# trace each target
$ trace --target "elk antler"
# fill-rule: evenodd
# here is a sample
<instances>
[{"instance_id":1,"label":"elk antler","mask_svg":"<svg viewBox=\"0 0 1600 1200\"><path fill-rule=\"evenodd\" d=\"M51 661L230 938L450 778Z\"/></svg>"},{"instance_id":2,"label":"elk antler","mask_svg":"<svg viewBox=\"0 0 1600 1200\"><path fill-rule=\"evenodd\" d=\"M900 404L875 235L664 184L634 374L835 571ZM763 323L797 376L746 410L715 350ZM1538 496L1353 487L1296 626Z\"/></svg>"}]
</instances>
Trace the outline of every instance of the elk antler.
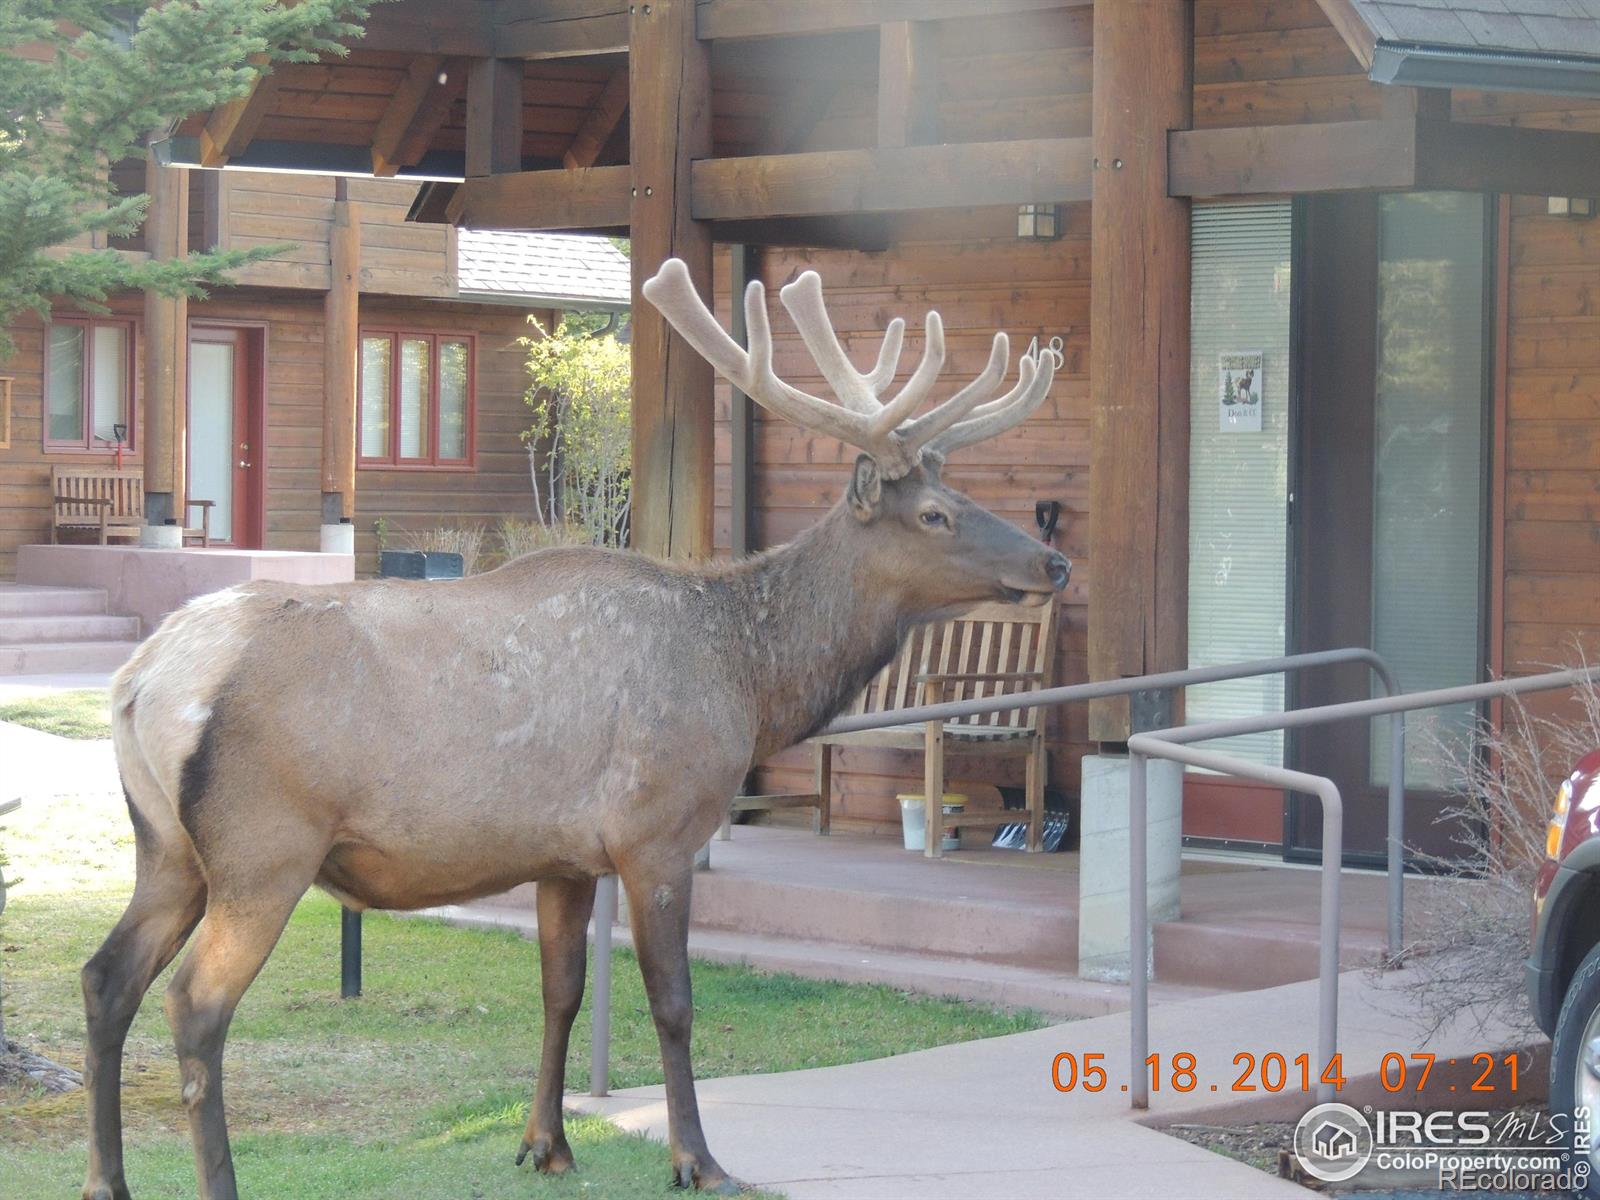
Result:
<instances>
[{"instance_id":1,"label":"elk antler","mask_svg":"<svg viewBox=\"0 0 1600 1200\"><path fill-rule=\"evenodd\" d=\"M1020 361L1018 384L1002 397L991 399L1004 378L1010 349L1006 333L996 333L986 369L970 383L920 417L914 415L929 394L944 365L945 349L941 319L935 311L927 313L923 357L907 383L886 402L880 398L896 375L906 324L898 317L889 324L873 370L864 374L854 368L839 342L825 308L819 275L809 270L781 289L779 296L838 403L830 403L779 380L772 368L772 340L762 282L753 279L744 296L749 350L742 349L722 328L696 291L685 264L674 257L643 285L643 293L715 371L770 411L808 429L833 436L873 456L887 479L903 478L928 453L939 457L1015 426L1040 406L1062 361L1054 344L1041 353L1036 340Z\"/></svg>"}]
</instances>

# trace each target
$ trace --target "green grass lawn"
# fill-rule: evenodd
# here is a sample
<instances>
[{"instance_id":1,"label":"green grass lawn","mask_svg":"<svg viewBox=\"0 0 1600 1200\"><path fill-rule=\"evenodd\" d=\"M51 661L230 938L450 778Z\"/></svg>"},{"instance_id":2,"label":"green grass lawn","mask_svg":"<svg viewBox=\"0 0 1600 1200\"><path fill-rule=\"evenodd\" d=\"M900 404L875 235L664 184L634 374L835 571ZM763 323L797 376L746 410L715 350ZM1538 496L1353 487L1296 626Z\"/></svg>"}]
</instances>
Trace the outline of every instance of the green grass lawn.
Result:
<instances>
[{"instance_id":1,"label":"green grass lawn","mask_svg":"<svg viewBox=\"0 0 1600 1200\"><path fill-rule=\"evenodd\" d=\"M24 699L0 705L0 722L7 722L78 740L110 738L110 719L107 690L93 689L57 693Z\"/></svg>"},{"instance_id":2,"label":"green grass lawn","mask_svg":"<svg viewBox=\"0 0 1600 1200\"><path fill-rule=\"evenodd\" d=\"M302 901L277 949L239 1008L227 1046L226 1088L242 1194L255 1198L394 1197L406 1200L495 1200L500 1197L626 1197L668 1193L667 1150L596 1119L575 1118L569 1128L580 1171L567 1179L547 1179L512 1166L534 1081L540 1026L536 946L511 933L455 929L434 921L370 914L365 925L365 997L348 1003L338 1000L338 906L317 892ZM131 886L132 842L120 797L31 802L0 826L16 886L0 923L6 1028L11 1037L68 1065L81 1065L81 1006L76 973L118 916ZM695 1059L700 1077L832 1065L1039 1027L1041 1018L904 995L887 988L839 985L697 963ZM139 1197L192 1197L193 1169L169 1036L159 1006L165 977L154 986L132 1030L124 1072L130 1184ZM56 1096L0 1091L0 1195L15 1200L75 1195L83 1172L82 1093ZM660 1082L658 1051L636 963L619 950L613 1000L613 1087ZM586 1090L590 1027L587 1004L574 1029L568 1088Z\"/></svg>"}]
</instances>

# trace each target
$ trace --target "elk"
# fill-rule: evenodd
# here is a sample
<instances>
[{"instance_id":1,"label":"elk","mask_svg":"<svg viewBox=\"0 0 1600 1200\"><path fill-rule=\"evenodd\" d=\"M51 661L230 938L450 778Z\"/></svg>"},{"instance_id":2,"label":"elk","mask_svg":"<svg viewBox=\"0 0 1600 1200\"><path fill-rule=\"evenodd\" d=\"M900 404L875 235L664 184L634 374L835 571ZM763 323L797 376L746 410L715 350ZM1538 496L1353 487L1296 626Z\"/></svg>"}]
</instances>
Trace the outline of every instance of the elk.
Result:
<instances>
[{"instance_id":1,"label":"elk","mask_svg":"<svg viewBox=\"0 0 1600 1200\"><path fill-rule=\"evenodd\" d=\"M662 1053L675 1183L723 1192L738 1189L708 1151L697 1109L690 1053L692 1006L687 940L692 865L752 764L822 728L892 656L907 629L991 599L1040 604L1068 581L1070 562L940 481L946 454L1017 424L1043 402L1059 362L1049 347L1022 355L1014 388L996 397L1007 370L1007 337L997 334L984 372L919 416L944 364L942 325L930 312L921 363L891 399L905 322L893 320L871 372L854 369L828 321L818 276L806 271L779 294L839 403L809 395L775 376L763 285L752 281L745 297L750 350L740 349L702 303L682 262L669 260L643 292L716 370L774 413L859 448L846 493L828 515L789 544L734 564L683 564L605 548L548 548L452 585L375 581L331 586L247 585L195 600L170 617L117 675L112 688L114 748L136 837L137 883L127 910L84 969L89 1140L85 1200L125 1199L119 1074L125 1035L146 989L194 933L193 945L164 996L204 1199L237 1196L225 1121L220 1063L230 1018L304 892L315 884L354 908L409 909L461 902L535 880L544 1035L535 1095L517 1160L557 1174L574 1166L560 1110L570 1029L583 995L588 923L598 876L619 875Z\"/></svg>"}]
</instances>

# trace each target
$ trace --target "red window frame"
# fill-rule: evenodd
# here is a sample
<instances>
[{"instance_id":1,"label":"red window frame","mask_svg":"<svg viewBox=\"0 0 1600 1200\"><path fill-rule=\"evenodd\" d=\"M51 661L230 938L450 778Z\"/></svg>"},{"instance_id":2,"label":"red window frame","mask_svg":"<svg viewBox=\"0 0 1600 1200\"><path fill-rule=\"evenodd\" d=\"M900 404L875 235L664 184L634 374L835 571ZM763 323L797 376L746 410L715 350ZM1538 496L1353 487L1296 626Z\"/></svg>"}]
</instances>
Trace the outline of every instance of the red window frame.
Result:
<instances>
[{"instance_id":1,"label":"red window frame","mask_svg":"<svg viewBox=\"0 0 1600 1200\"><path fill-rule=\"evenodd\" d=\"M473 334L395 326L361 326L358 332L357 361L357 456L358 467L393 470L475 470L477 393L476 384L476 338ZM420 457L401 456L400 343L408 339L428 342L428 455ZM371 456L361 453L360 437L365 405L365 373L361 359L367 339L386 338L390 344L388 394L389 423L387 456ZM462 342L467 348L467 371L464 422L464 457L454 458L440 456L440 343Z\"/></svg>"},{"instance_id":2,"label":"red window frame","mask_svg":"<svg viewBox=\"0 0 1600 1200\"><path fill-rule=\"evenodd\" d=\"M41 355L42 391L41 434L44 450L53 452L115 454L117 449L115 442L97 442L92 435L94 424L94 369L93 334L97 327L118 326L124 329L126 336L126 409L127 439L123 444L124 456L136 452L138 385L136 371L137 363L138 325L132 317L70 315L52 317L45 327ZM50 331L57 326L76 326L84 331L84 356L79 437L71 440L52 439L50 435L51 414L50 371Z\"/></svg>"}]
</instances>

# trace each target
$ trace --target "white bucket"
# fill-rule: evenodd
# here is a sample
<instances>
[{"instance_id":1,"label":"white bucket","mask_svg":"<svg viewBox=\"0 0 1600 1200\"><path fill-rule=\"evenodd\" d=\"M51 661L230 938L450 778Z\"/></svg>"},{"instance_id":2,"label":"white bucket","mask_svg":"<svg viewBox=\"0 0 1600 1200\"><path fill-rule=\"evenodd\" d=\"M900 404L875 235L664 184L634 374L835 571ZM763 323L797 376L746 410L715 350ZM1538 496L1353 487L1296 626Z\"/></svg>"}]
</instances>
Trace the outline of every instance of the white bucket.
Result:
<instances>
[{"instance_id":1,"label":"white bucket","mask_svg":"<svg viewBox=\"0 0 1600 1200\"><path fill-rule=\"evenodd\" d=\"M926 817L924 796L920 794L901 794L896 797L901 805L904 848L908 851L924 851L926 840ZM960 794L945 793L943 811L946 816L961 813L966 803L966 797ZM959 829L945 829L941 841L941 849L948 851L960 849Z\"/></svg>"}]
</instances>

